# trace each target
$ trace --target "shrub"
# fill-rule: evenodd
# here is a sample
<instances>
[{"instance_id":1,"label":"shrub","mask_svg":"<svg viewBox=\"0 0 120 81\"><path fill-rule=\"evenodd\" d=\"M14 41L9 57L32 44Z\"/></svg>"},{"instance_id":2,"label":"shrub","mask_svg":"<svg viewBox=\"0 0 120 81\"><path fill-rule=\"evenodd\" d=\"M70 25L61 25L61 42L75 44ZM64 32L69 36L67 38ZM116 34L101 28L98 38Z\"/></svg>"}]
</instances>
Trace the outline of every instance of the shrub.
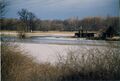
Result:
<instances>
[{"instance_id":1,"label":"shrub","mask_svg":"<svg viewBox=\"0 0 120 81\"><path fill-rule=\"evenodd\" d=\"M33 66L34 66L32 58L31 58L24 54L20 50L16 49L16 46L12 46L11 44L6 43L2 43L1 48L2 53L1 54L1 78L2 76L1 81L30 81L30 79L32 71Z\"/></svg>"},{"instance_id":2,"label":"shrub","mask_svg":"<svg viewBox=\"0 0 120 81\"><path fill-rule=\"evenodd\" d=\"M2 52L1 55L1 81L57 81L57 79L59 75L58 69L54 66L53 66L49 63L37 64L39 63L34 62L33 58L27 55L28 54L20 50L18 46L14 44L7 42L2 42L1 47Z\"/></svg>"},{"instance_id":3,"label":"shrub","mask_svg":"<svg viewBox=\"0 0 120 81\"><path fill-rule=\"evenodd\" d=\"M26 33L22 31L20 31L18 32L18 36L21 40L22 39L26 38Z\"/></svg>"},{"instance_id":4,"label":"shrub","mask_svg":"<svg viewBox=\"0 0 120 81\"><path fill-rule=\"evenodd\" d=\"M101 49L95 48L93 49L88 49L90 50L84 49L86 50L81 49L75 50L69 50L66 57L63 58L59 57L58 66L62 71L60 72L64 73L62 75L62 79L63 81L68 80L76 81L77 80L82 80L80 79L85 80L120 80L120 52L119 48L105 48Z\"/></svg>"}]
</instances>

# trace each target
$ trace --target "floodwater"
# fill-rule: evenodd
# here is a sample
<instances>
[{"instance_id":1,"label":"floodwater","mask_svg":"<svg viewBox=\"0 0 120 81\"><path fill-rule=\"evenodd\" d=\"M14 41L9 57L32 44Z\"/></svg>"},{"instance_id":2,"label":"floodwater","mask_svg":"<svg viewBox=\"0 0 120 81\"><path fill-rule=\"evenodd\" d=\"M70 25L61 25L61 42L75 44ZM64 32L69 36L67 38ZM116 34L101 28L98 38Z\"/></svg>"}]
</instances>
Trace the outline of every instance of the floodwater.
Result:
<instances>
[{"instance_id":1,"label":"floodwater","mask_svg":"<svg viewBox=\"0 0 120 81\"><path fill-rule=\"evenodd\" d=\"M75 49L79 48L84 51L88 49L98 48L99 49L103 49L107 48L111 46L114 48L120 48L120 41L112 41L96 40L86 40L82 38L73 38L61 36L40 36L36 37L33 37L22 40L20 40L14 37L9 37L9 38L7 37L3 39L9 39L9 41L13 41L17 42L17 43L24 52L28 52L27 54L33 57L35 61L40 63L42 62L46 62L55 63L57 61L57 57L59 54L63 56L66 56L67 55L67 51L71 50L75 50Z\"/></svg>"},{"instance_id":2,"label":"floodwater","mask_svg":"<svg viewBox=\"0 0 120 81\"><path fill-rule=\"evenodd\" d=\"M11 41L25 43L29 43L44 44L57 44L62 45L60 44L65 45L93 45L97 46L95 45L102 46L112 45L115 46L120 46L120 41L112 41L98 40L87 40L84 38L74 38L63 36L32 36L34 37L27 38L23 40L22 38L20 41L20 39L13 37L4 37L4 39Z\"/></svg>"},{"instance_id":3,"label":"floodwater","mask_svg":"<svg viewBox=\"0 0 120 81\"><path fill-rule=\"evenodd\" d=\"M120 45L120 41L111 41L97 40L87 40L84 38L73 38L61 36L55 36L57 37L53 36L45 36L41 37L37 36L39 37L31 37L30 41L31 39L31 41L36 43L40 43L44 44L42 43L47 44L61 44L65 45L63 44L72 45L82 45L80 44L87 45L111 45L109 44L116 45Z\"/></svg>"}]
</instances>

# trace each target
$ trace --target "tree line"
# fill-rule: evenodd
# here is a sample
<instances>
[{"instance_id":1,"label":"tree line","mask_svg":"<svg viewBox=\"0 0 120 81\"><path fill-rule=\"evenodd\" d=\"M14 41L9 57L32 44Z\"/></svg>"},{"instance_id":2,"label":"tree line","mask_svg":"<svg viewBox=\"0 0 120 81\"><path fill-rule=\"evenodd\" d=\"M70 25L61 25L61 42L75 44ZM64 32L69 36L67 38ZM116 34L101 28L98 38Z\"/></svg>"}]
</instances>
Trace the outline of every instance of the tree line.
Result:
<instances>
[{"instance_id":1,"label":"tree line","mask_svg":"<svg viewBox=\"0 0 120 81\"><path fill-rule=\"evenodd\" d=\"M73 17L68 19L62 20L42 20L37 18L34 13L31 12L26 9L22 9L17 13L19 17L19 19L11 18L4 18L1 26L1 30L14 30L14 31L18 30L27 32L36 31L75 31L79 30L80 26L84 27L83 28L83 29L90 30L94 31L99 29L100 26L102 30L102 27L106 27L110 26L114 28L115 32L116 33L120 32L119 23L119 17L114 17L108 16L104 18L102 17L87 17L83 19L79 19L78 17Z\"/></svg>"}]
</instances>

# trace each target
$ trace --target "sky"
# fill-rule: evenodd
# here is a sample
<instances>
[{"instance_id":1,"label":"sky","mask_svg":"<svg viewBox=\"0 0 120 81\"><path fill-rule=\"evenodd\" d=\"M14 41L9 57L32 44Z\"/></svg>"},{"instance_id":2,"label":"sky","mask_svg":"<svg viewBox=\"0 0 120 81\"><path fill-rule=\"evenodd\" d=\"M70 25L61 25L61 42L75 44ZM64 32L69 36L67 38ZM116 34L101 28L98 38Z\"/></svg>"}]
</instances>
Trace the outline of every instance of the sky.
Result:
<instances>
[{"instance_id":1,"label":"sky","mask_svg":"<svg viewBox=\"0 0 120 81\"><path fill-rule=\"evenodd\" d=\"M66 18L76 17L76 16L81 19L87 17L100 16L104 17L108 15L111 16L118 16L119 12L119 0L9 0L10 5L8 7L7 12L5 16L8 18L19 18L19 17L17 13L19 11L23 8L28 10L29 11L34 13L35 14L37 18L44 19L68 19Z\"/></svg>"}]
</instances>

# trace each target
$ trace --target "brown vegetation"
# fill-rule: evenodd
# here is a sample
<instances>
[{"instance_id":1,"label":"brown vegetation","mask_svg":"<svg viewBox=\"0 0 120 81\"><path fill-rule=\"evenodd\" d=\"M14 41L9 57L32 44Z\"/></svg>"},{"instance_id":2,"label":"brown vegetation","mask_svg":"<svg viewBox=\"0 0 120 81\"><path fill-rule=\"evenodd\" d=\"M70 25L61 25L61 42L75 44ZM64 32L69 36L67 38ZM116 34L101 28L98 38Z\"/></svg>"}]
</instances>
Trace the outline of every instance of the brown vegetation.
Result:
<instances>
[{"instance_id":1,"label":"brown vegetation","mask_svg":"<svg viewBox=\"0 0 120 81\"><path fill-rule=\"evenodd\" d=\"M111 26L114 28L115 32L115 33L119 33L120 30L119 25L119 17L108 17L104 18L98 17L90 17L92 18L87 18L80 20L75 18L71 18L63 20L42 20L38 19L34 20L34 25L32 25L28 23L28 25L31 25L29 26L28 27L29 31L33 30L34 31L78 31L80 26L83 26L83 29L87 29L89 31L98 31L100 29L104 29L104 26L108 27ZM22 28L24 27L19 24L23 24L20 19L4 19L4 22L2 26L1 25L1 30L15 30L13 31L17 30L18 27L22 29L26 30L26 27ZM97 26L102 25L99 27Z\"/></svg>"},{"instance_id":2,"label":"brown vegetation","mask_svg":"<svg viewBox=\"0 0 120 81\"><path fill-rule=\"evenodd\" d=\"M39 64L34 62L32 58L32 57L26 55L26 54L19 50L19 48L10 44L4 43L2 43L2 53L1 58L2 77L2 81L71 81L90 80L119 80L120 78L120 52L119 48L108 48L102 49L102 51L96 48L97 49L86 50L88 49L83 50L79 49L75 50L70 50L67 52L67 56L64 57L60 55L58 57L58 62L54 65L49 64L51 63L43 63Z\"/></svg>"}]
</instances>

